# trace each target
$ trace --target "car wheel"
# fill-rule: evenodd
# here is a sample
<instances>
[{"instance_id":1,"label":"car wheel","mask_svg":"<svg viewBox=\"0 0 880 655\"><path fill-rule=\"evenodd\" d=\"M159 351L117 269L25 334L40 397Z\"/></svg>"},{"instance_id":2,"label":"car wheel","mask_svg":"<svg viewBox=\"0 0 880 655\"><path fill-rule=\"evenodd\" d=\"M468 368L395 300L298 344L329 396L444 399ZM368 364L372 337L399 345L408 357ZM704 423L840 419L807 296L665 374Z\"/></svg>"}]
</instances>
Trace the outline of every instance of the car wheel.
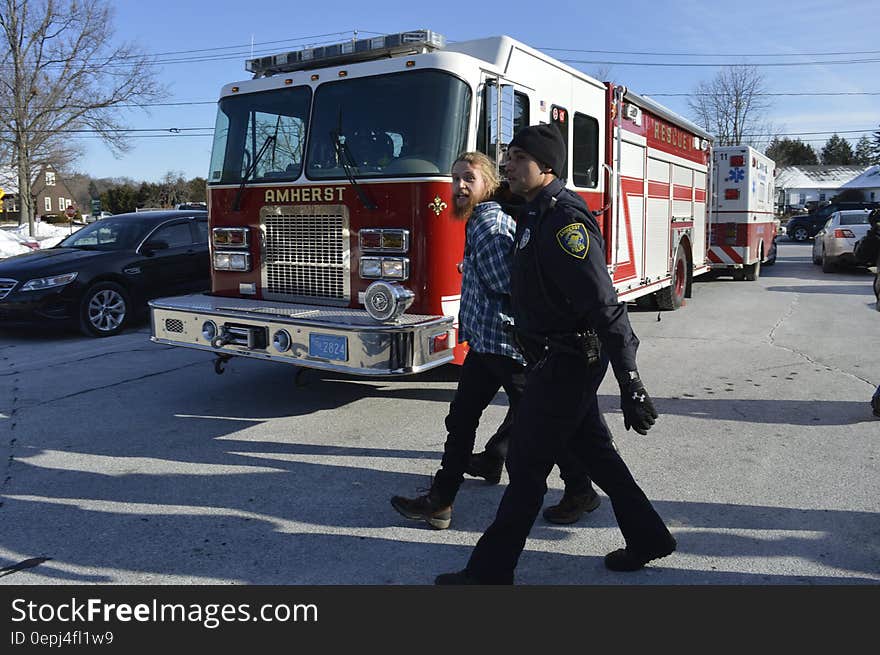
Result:
<instances>
[{"instance_id":1,"label":"car wheel","mask_svg":"<svg viewBox=\"0 0 880 655\"><path fill-rule=\"evenodd\" d=\"M111 336L119 333L123 328L129 316L130 299L127 291L120 285L113 282L107 281L97 283L88 288L83 297L80 304L80 329L87 336L102 337Z\"/></svg>"},{"instance_id":2,"label":"car wheel","mask_svg":"<svg viewBox=\"0 0 880 655\"><path fill-rule=\"evenodd\" d=\"M832 273L836 271L836 266L835 262L832 258L827 256L823 249L821 264L822 266L822 271L826 273Z\"/></svg>"},{"instance_id":3,"label":"car wheel","mask_svg":"<svg viewBox=\"0 0 880 655\"><path fill-rule=\"evenodd\" d=\"M796 241L801 242L805 241L809 239L809 233L806 227L799 226L794 229L792 234L792 238Z\"/></svg>"}]
</instances>

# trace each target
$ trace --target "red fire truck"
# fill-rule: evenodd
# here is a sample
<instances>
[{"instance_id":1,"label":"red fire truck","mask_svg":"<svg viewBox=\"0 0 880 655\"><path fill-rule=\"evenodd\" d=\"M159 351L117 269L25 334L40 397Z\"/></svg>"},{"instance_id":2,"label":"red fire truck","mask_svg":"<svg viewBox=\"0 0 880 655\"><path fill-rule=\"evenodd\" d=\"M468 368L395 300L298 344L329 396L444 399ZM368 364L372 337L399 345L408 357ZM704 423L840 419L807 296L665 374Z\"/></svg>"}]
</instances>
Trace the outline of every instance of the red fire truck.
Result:
<instances>
[{"instance_id":1,"label":"red fire truck","mask_svg":"<svg viewBox=\"0 0 880 655\"><path fill-rule=\"evenodd\" d=\"M595 213L605 236L608 271L622 300L650 299L668 310L681 306L695 276L706 271L709 134L666 108L621 86L601 82L507 36L447 44L442 36L426 29L249 59L246 67L255 77L222 88L208 179L211 232L212 286L210 293L152 301L152 341L215 352L219 364L231 356L246 356L362 375L397 375L417 372L464 358L465 346L455 342L461 278L456 268L463 255L464 225L452 215L450 166L459 152L476 148L499 159L516 130L535 123L555 123L568 143L567 181Z\"/></svg>"},{"instance_id":2,"label":"red fire truck","mask_svg":"<svg viewBox=\"0 0 880 655\"><path fill-rule=\"evenodd\" d=\"M711 205L711 231L709 257L711 270L717 274L731 274L735 280L757 280L762 266L773 265L776 259L776 236L779 228L774 212L775 187L774 180L775 162L749 146L741 145L714 148L712 176L714 193Z\"/></svg>"}]
</instances>

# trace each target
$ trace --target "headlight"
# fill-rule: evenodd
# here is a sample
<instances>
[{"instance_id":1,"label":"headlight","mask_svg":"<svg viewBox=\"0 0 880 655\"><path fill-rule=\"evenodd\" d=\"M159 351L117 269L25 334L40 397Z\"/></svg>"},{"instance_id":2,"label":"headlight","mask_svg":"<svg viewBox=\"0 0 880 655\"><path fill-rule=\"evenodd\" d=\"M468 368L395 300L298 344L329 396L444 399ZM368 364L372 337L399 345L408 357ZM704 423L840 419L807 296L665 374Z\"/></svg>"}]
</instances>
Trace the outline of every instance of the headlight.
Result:
<instances>
[{"instance_id":1,"label":"headlight","mask_svg":"<svg viewBox=\"0 0 880 655\"><path fill-rule=\"evenodd\" d=\"M250 255L246 253L214 252L213 264L214 270L227 271L250 271Z\"/></svg>"},{"instance_id":2,"label":"headlight","mask_svg":"<svg viewBox=\"0 0 880 655\"><path fill-rule=\"evenodd\" d=\"M360 257L360 276L365 279L385 278L396 280L406 280L409 276L409 259L404 257Z\"/></svg>"},{"instance_id":3,"label":"headlight","mask_svg":"<svg viewBox=\"0 0 880 655\"><path fill-rule=\"evenodd\" d=\"M413 303L414 293L410 290L395 284L382 281L378 281L371 284L366 290L364 299L365 309L372 319L379 321L395 321Z\"/></svg>"},{"instance_id":4,"label":"headlight","mask_svg":"<svg viewBox=\"0 0 880 655\"><path fill-rule=\"evenodd\" d=\"M30 280L23 285L21 291L40 290L63 286L73 281L77 276L76 272L34 279Z\"/></svg>"},{"instance_id":5,"label":"headlight","mask_svg":"<svg viewBox=\"0 0 880 655\"><path fill-rule=\"evenodd\" d=\"M381 277L382 271L381 259L372 257L364 257L360 259L360 276L363 278L377 278Z\"/></svg>"},{"instance_id":6,"label":"headlight","mask_svg":"<svg viewBox=\"0 0 880 655\"><path fill-rule=\"evenodd\" d=\"M218 247L247 248L249 240L248 238L249 232L249 228L212 228L212 234L213 246Z\"/></svg>"}]
</instances>

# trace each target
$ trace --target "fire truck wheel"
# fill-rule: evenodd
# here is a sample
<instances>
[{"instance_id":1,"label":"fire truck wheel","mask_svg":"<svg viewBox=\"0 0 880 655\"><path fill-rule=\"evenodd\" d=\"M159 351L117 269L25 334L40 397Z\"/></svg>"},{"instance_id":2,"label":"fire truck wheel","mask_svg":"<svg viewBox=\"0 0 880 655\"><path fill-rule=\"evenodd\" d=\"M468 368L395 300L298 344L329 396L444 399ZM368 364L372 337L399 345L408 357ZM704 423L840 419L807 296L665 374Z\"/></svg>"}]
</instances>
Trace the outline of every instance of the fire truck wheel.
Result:
<instances>
[{"instance_id":1,"label":"fire truck wheel","mask_svg":"<svg viewBox=\"0 0 880 655\"><path fill-rule=\"evenodd\" d=\"M658 305L661 310L672 311L681 307L684 300L688 277L688 260L684 252L684 248L680 246L677 250L672 270L672 277L670 286L658 291L656 295Z\"/></svg>"},{"instance_id":2,"label":"fire truck wheel","mask_svg":"<svg viewBox=\"0 0 880 655\"><path fill-rule=\"evenodd\" d=\"M86 290L80 303L80 329L86 336L101 337L112 336L119 333L124 327L129 316L130 301L128 292L120 285L114 282L107 281L94 284Z\"/></svg>"}]
</instances>

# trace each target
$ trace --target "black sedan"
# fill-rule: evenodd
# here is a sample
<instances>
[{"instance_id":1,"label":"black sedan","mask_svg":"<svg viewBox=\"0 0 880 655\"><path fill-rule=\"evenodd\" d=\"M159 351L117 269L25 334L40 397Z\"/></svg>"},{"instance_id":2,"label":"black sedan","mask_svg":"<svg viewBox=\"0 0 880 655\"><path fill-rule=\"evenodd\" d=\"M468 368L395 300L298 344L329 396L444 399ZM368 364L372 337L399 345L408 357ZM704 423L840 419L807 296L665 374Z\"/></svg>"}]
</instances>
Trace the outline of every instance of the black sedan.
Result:
<instances>
[{"instance_id":1,"label":"black sedan","mask_svg":"<svg viewBox=\"0 0 880 655\"><path fill-rule=\"evenodd\" d=\"M22 324L73 324L88 336L109 336L118 333L134 315L147 311L147 301L153 298L202 291L210 287L207 211L176 210L118 214L83 227L52 248L19 255L0 260L0 327Z\"/></svg>"}]
</instances>

